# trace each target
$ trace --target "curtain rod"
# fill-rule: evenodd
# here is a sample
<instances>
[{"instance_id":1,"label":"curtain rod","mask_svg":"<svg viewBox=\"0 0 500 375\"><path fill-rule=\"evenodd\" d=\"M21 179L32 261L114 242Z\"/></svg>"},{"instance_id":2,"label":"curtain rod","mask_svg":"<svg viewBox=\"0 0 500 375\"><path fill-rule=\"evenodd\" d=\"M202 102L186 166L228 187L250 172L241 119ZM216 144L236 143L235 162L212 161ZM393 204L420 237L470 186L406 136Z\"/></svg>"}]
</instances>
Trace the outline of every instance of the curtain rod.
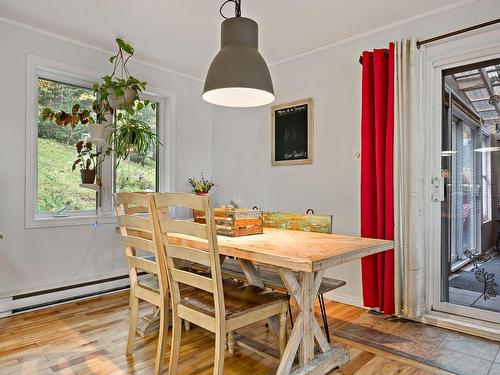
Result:
<instances>
[{"instance_id":1,"label":"curtain rod","mask_svg":"<svg viewBox=\"0 0 500 375\"><path fill-rule=\"evenodd\" d=\"M420 41L416 42L417 48L420 48L420 46L440 40L468 32L500 23L500 18L486 22L465 28L444 34ZM359 59L359 63L362 64L362 55Z\"/></svg>"}]
</instances>

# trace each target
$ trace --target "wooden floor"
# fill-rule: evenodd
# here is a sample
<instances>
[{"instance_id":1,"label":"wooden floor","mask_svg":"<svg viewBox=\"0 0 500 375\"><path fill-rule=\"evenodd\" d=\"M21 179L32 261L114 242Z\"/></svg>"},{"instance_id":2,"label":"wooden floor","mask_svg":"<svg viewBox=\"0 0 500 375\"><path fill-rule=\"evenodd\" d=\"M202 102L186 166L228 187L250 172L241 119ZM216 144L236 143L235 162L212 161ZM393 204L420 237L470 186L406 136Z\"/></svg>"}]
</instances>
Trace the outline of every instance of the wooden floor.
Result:
<instances>
[{"instance_id":1,"label":"wooden floor","mask_svg":"<svg viewBox=\"0 0 500 375\"><path fill-rule=\"evenodd\" d=\"M44 374L151 374L154 366L154 358L156 351L156 337L137 339L134 354L128 358L124 353L127 333L128 299L128 292L119 292L83 301L70 303L11 317L0 319L0 375ZM424 367L401 358L387 356L382 353L375 354L368 352L369 348L354 347L355 343L349 343L351 354L351 362L343 368L331 373L346 375L397 374L409 374L420 375L443 372L428 367ZM183 332L180 359L180 374L212 374L214 336L204 330L195 326L190 332ZM229 355L226 351L225 374L248 374L257 375L274 373L277 365L243 348L237 347L234 355ZM327 302L329 324L331 331L359 316L364 310L332 302ZM277 338L262 322L239 332L250 336L257 341L277 346ZM145 304L141 306L141 314L149 313L152 309Z\"/></svg>"}]
</instances>

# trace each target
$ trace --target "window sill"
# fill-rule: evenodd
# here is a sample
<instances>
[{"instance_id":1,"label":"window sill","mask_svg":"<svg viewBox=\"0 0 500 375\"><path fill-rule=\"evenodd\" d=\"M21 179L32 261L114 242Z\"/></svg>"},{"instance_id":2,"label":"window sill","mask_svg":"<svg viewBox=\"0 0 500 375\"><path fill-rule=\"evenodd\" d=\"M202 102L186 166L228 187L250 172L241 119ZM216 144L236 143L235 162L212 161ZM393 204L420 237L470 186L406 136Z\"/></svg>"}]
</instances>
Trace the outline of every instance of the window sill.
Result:
<instances>
[{"instance_id":1,"label":"window sill","mask_svg":"<svg viewBox=\"0 0 500 375\"><path fill-rule=\"evenodd\" d=\"M114 213L106 213L97 216L95 215L86 215L63 217L56 217L52 216L32 218L29 222L26 223L26 229L37 228L55 227L76 226L82 226L94 224L117 224L117 219Z\"/></svg>"}]
</instances>

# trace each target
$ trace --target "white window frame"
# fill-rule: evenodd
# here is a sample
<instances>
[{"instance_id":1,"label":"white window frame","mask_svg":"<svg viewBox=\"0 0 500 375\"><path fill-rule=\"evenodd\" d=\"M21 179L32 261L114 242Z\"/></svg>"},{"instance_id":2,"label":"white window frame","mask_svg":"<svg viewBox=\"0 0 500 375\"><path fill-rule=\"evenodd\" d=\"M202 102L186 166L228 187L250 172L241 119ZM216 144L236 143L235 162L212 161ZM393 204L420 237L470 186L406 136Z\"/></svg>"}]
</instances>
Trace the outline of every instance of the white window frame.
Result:
<instances>
[{"instance_id":1,"label":"white window frame","mask_svg":"<svg viewBox=\"0 0 500 375\"><path fill-rule=\"evenodd\" d=\"M25 208L25 228L32 228L83 225L95 223L116 223L116 217L113 209L112 198L113 181L112 164L113 157L108 157L102 165L102 179L103 185L100 193L101 204L97 216L94 210L90 211L77 212L67 217L56 217L52 215L39 215L36 211L38 187L38 149L38 129L37 125L38 115L38 78L60 81L60 82L91 88L93 83L100 80L101 74L76 66L33 55L27 53L26 64L26 153ZM174 159L175 119L176 98L175 93L164 89L149 87L143 96L160 103L158 134L161 142L164 146L160 147L158 163L159 171L158 175L159 181L158 185L160 191L172 191L172 187L175 186Z\"/></svg>"}]
</instances>

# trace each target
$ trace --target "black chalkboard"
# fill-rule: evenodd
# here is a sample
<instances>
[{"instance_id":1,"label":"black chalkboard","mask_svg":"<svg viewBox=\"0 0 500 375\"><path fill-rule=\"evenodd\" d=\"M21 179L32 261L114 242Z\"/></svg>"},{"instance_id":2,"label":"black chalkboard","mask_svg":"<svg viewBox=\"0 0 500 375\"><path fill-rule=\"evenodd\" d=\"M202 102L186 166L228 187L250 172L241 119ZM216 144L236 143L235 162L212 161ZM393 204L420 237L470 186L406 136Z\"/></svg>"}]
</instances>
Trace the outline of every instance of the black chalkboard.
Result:
<instances>
[{"instance_id":1,"label":"black chalkboard","mask_svg":"<svg viewBox=\"0 0 500 375\"><path fill-rule=\"evenodd\" d=\"M311 148L312 140L308 138L312 136L312 100L309 99L301 101L273 107L272 113L273 119L273 165L277 165L304 164L312 162Z\"/></svg>"}]
</instances>

